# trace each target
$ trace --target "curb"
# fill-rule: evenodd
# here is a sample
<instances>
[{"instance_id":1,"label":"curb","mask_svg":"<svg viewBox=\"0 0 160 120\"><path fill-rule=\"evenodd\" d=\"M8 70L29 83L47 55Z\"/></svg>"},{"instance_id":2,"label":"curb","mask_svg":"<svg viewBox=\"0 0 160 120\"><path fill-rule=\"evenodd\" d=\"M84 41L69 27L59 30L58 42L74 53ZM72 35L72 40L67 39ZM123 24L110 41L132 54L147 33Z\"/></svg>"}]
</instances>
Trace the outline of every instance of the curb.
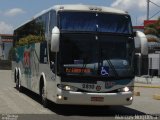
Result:
<instances>
[{"instance_id":1,"label":"curb","mask_svg":"<svg viewBox=\"0 0 160 120\"><path fill-rule=\"evenodd\" d=\"M153 99L158 100L160 100L160 95L158 94L154 94L153 97Z\"/></svg>"},{"instance_id":2,"label":"curb","mask_svg":"<svg viewBox=\"0 0 160 120\"><path fill-rule=\"evenodd\" d=\"M135 92L134 90L134 96L140 96L140 92Z\"/></svg>"},{"instance_id":3,"label":"curb","mask_svg":"<svg viewBox=\"0 0 160 120\"><path fill-rule=\"evenodd\" d=\"M156 86L150 85L146 86L148 85L134 85L134 87L138 87L149 88L160 88L160 86Z\"/></svg>"}]
</instances>

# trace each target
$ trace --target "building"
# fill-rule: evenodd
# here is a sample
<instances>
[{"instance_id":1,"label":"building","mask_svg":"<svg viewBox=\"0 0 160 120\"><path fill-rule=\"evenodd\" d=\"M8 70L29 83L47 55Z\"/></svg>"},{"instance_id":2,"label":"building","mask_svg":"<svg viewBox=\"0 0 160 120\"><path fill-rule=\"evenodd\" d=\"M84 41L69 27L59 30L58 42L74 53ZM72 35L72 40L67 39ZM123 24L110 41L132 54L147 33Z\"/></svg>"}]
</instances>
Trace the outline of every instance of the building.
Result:
<instances>
[{"instance_id":1,"label":"building","mask_svg":"<svg viewBox=\"0 0 160 120\"><path fill-rule=\"evenodd\" d=\"M146 34L146 36L148 44L148 55L144 57L139 53L139 50L136 50L137 54L136 52L136 60L137 64L136 69L137 73L135 73L139 76L146 74L153 76L160 76L160 38L153 34L150 34L152 33L146 31L145 27L146 27L151 24L153 24L157 22L157 20L145 20L143 26L133 26L134 31L138 31L145 32ZM157 26L157 28L160 28L160 26ZM139 49L138 47L137 49Z\"/></svg>"},{"instance_id":2,"label":"building","mask_svg":"<svg viewBox=\"0 0 160 120\"><path fill-rule=\"evenodd\" d=\"M142 26L133 26L133 30L135 31L139 31L144 32L145 25L146 26L150 24L156 23L158 21L156 20L144 20L144 22Z\"/></svg>"},{"instance_id":3,"label":"building","mask_svg":"<svg viewBox=\"0 0 160 120\"><path fill-rule=\"evenodd\" d=\"M9 52L13 45L13 35L11 34L0 34L0 60L8 60Z\"/></svg>"},{"instance_id":4,"label":"building","mask_svg":"<svg viewBox=\"0 0 160 120\"><path fill-rule=\"evenodd\" d=\"M133 26L133 30L135 31L139 31L144 32L144 26Z\"/></svg>"}]
</instances>

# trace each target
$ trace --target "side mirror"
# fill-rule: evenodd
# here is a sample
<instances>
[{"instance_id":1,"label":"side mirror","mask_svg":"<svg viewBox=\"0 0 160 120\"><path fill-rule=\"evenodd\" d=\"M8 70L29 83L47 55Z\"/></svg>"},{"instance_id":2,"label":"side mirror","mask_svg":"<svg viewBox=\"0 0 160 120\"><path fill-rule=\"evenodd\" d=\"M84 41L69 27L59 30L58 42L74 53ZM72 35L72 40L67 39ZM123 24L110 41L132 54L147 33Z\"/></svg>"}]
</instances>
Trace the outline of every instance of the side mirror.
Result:
<instances>
[{"instance_id":1,"label":"side mirror","mask_svg":"<svg viewBox=\"0 0 160 120\"><path fill-rule=\"evenodd\" d=\"M51 51L54 52L58 52L59 50L59 44L60 32L59 28L56 26L52 29L51 42Z\"/></svg>"},{"instance_id":2,"label":"side mirror","mask_svg":"<svg viewBox=\"0 0 160 120\"><path fill-rule=\"evenodd\" d=\"M137 31L136 34L135 41L135 45L136 49L140 49L141 52L139 52L143 55L148 55L148 42L146 36L143 32L139 31Z\"/></svg>"}]
</instances>

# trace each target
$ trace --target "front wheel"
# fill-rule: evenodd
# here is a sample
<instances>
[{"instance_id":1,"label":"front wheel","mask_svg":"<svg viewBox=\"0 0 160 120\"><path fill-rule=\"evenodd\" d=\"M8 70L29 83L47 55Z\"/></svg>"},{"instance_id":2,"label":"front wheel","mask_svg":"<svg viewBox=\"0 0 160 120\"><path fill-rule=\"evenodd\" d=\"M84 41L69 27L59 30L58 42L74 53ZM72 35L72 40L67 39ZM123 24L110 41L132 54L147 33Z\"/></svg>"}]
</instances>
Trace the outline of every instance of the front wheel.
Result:
<instances>
[{"instance_id":1,"label":"front wheel","mask_svg":"<svg viewBox=\"0 0 160 120\"><path fill-rule=\"evenodd\" d=\"M16 87L19 92L22 92L22 88L20 78L19 73L16 78Z\"/></svg>"},{"instance_id":2,"label":"front wheel","mask_svg":"<svg viewBox=\"0 0 160 120\"><path fill-rule=\"evenodd\" d=\"M46 94L46 90L44 86L43 86L41 90L41 102L44 108L45 107L46 109L47 105L47 101Z\"/></svg>"}]
</instances>

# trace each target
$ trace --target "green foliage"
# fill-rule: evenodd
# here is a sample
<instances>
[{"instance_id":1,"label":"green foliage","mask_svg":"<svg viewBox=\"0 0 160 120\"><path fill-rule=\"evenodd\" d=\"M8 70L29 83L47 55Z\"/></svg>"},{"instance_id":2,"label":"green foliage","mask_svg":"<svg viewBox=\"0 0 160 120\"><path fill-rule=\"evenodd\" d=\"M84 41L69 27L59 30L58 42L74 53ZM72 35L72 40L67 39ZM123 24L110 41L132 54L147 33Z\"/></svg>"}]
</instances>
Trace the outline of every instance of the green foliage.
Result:
<instances>
[{"instance_id":1,"label":"green foliage","mask_svg":"<svg viewBox=\"0 0 160 120\"><path fill-rule=\"evenodd\" d=\"M18 42L17 40L16 46L20 46L33 43L41 42L45 39L44 36L43 36L29 35L20 39L19 40Z\"/></svg>"},{"instance_id":2,"label":"green foliage","mask_svg":"<svg viewBox=\"0 0 160 120\"><path fill-rule=\"evenodd\" d=\"M146 34L150 34L154 35L158 37L160 37L160 16L157 21L158 22L156 22L152 24L146 25L144 29L144 33Z\"/></svg>"}]
</instances>

